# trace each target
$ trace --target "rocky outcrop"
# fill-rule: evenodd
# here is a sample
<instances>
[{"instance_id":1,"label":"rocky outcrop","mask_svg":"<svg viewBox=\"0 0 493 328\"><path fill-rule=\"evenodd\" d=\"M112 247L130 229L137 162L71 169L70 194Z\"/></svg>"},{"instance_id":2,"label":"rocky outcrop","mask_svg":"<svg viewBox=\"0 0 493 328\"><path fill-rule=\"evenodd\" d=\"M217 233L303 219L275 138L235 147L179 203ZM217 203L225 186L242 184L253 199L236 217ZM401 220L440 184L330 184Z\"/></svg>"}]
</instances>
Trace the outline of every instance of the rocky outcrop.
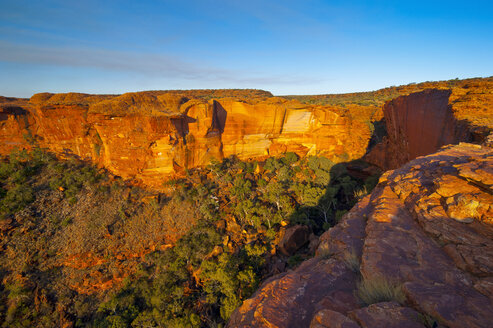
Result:
<instances>
[{"instance_id":1,"label":"rocky outcrop","mask_svg":"<svg viewBox=\"0 0 493 328\"><path fill-rule=\"evenodd\" d=\"M19 100L16 107L6 100L0 104L0 153L6 154L15 148L27 148L34 142L61 155L72 154L94 162L125 178L133 178L148 185L159 186L171 174L182 172L187 169L208 164L212 158L219 159L233 155L243 159L259 158L291 151L302 155L324 155L335 161L355 159L363 155L371 135L369 125L362 122L370 118L351 119L342 109L329 106L304 105L296 101L255 93L253 97L227 97L212 99L197 97L196 92L156 92L125 93L119 96L98 96L72 93L64 94L36 94L29 100Z\"/></svg>"},{"instance_id":2,"label":"rocky outcrop","mask_svg":"<svg viewBox=\"0 0 493 328\"><path fill-rule=\"evenodd\" d=\"M455 120L449 100L451 90L428 89L424 91L396 98L386 103L383 108L387 132L387 136L365 157L368 161L373 163L385 170L396 168L419 156L430 154L434 152L444 145L457 143L467 139L465 129L461 129Z\"/></svg>"},{"instance_id":3,"label":"rocky outcrop","mask_svg":"<svg viewBox=\"0 0 493 328\"><path fill-rule=\"evenodd\" d=\"M486 144L482 146L463 143L455 146L447 146L434 154L416 159L395 170L386 172L373 192L362 200L343 218L342 222L323 234L315 257L303 263L296 269L271 278L249 299L245 301L232 315L228 327L459 327L491 327L493 315L493 148ZM367 297L374 292L389 291L385 297Z\"/></svg>"}]
</instances>

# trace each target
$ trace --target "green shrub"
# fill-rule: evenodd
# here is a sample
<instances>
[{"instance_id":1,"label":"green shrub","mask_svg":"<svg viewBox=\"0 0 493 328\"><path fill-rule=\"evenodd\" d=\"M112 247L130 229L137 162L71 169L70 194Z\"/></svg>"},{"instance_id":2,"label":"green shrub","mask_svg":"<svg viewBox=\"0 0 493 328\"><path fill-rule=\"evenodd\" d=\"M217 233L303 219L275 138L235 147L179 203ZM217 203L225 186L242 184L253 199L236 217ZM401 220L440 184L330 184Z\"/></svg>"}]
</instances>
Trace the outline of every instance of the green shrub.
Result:
<instances>
[{"instance_id":1,"label":"green shrub","mask_svg":"<svg viewBox=\"0 0 493 328\"><path fill-rule=\"evenodd\" d=\"M50 165L50 170L52 174L48 185L54 190L63 190L65 196L73 202L76 201L76 196L84 186L92 185L100 181L102 177L95 167L82 164L75 161L66 162L54 163Z\"/></svg>"},{"instance_id":2,"label":"green shrub","mask_svg":"<svg viewBox=\"0 0 493 328\"><path fill-rule=\"evenodd\" d=\"M375 188L378 183L380 176L379 174L368 177L364 182L364 186L368 194Z\"/></svg>"},{"instance_id":3,"label":"green shrub","mask_svg":"<svg viewBox=\"0 0 493 328\"><path fill-rule=\"evenodd\" d=\"M296 254L290 257L289 256L288 263L287 261L289 267L292 268L293 268L299 265L303 260L303 258L298 254Z\"/></svg>"},{"instance_id":4,"label":"green shrub","mask_svg":"<svg viewBox=\"0 0 493 328\"><path fill-rule=\"evenodd\" d=\"M61 226L65 227L72 223L72 219L69 217L67 217L61 221Z\"/></svg>"},{"instance_id":5,"label":"green shrub","mask_svg":"<svg viewBox=\"0 0 493 328\"><path fill-rule=\"evenodd\" d=\"M299 158L297 154L292 152L287 152L285 155L283 160L284 160L286 164L290 165L298 161Z\"/></svg>"},{"instance_id":6,"label":"green shrub","mask_svg":"<svg viewBox=\"0 0 493 328\"><path fill-rule=\"evenodd\" d=\"M12 213L22 209L23 208L34 200L34 193L32 189L29 185L23 184L17 184L7 190L0 202L0 211L4 213Z\"/></svg>"},{"instance_id":7,"label":"green shrub","mask_svg":"<svg viewBox=\"0 0 493 328\"><path fill-rule=\"evenodd\" d=\"M134 257L131 261L141 261L127 279L125 284L102 302L100 298L81 295L74 301L73 294L62 297L54 289L62 275L59 267L43 272L44 281L50 280L50 299L62 299L67 316L74 319L75 327L199 327L224 325L233 311L244 300L253 294L267 273L266 262L277 238L281 224L286 222L310 225L315 233L319 233L335 224L340 216L349 209L354 199L354 191L363 184L349 176L344 166L323 157L298 158L297 154L289 153L277 158L272 157L262 163L241 161L234 157L213 163L205 169L190 169L184 178L166 183L172 194L141 203L139 199L149 196L148 192L126 185L119 180L112 184L107 184L97 169L77 160L59 161L43 152L24 152L0 161L0 176L6 177L0 183L0 202L8 212L20 210L34 200L38 191L55 191L44 193L59 199L60 189L66 199L60 201L62 211L51 208L44 214L26 220L33 234L15 234L20 238L32 238L36 234L38 252L26 252L26 260L18 265L24 273L35 277L44 258L63 253L56 244L46 246L53 236L68 236L78 243L81 251L90 248L94 255L107 260L99 268L104 275L116 271L112 249L117 241L125 252L127 246L152 244L157 240L162 243L173 243L174 247L152 252L143 260ZM31 325L51 322L50 312L57 319L56 304L50 303L51 309L36 316L28 305L21 311L27 311L25 316L14 307L0 306L0 318L4 318L9 310L10 317L31 320ZM288 266L297 266L304 258L296 255L288 259ZM80 220L86 203L95 205L87 215L87 220ZM319 255L325 258L332 256L320 246ZM83 194L87 202L77 203ZM120 260L122 267L126 268L127 260ZM69 212L70 204L74 205L75 212ZM95 203L88 197L97 197Z\"/></svg>"},{"instance_id":8,"label":"green shrub","mask_svg":"<svg viewBox=\"0 0 493 328\"><path fill-rule=\"evenodd\" d=\"M337 210L335 216L335 220L338 224L342 219L342 217L349 211L345 210Z\"/></svg>"}]
</instances>

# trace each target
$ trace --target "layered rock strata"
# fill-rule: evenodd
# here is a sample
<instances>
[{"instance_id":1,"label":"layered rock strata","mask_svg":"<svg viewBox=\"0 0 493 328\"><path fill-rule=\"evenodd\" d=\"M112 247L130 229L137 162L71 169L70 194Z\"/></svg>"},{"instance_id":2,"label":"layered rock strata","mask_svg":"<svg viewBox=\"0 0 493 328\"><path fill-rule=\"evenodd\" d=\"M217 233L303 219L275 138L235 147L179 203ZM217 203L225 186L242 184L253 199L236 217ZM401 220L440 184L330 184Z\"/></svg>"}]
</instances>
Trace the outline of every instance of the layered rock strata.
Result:
<instances>
[{"instance_id":1,"label":"layered rock strata","mask_svg":"<svg viewBox=\"0 0 493 328\"><path fill-rule=\"evenodd\" d=\"M324 155L337 162L360 158L367 152L374 121L378 121L383 117L381 108L375 104L351 102L352 98L358 99L358 94L329 96L345 100L337 105L329 102L313 105L321 96L306 96L302 103L289 97L274 97L268 92L257 90L175 90L171 91L152 91L114 95L92 95L76 93L57 94L45 93L37 94L28 99L0 97L0 154L7 154L15 148L28 148L34 143L53 151L62 157L71 154L105 167L117 175L153 186L161 186L163 181L190 168L206 165L213 158L220 159L234 154L242 159L260 159L292 150L300 155ZM427 88L440 88L396 99L384 107L389 134L382 144L374 148L365 158L384 169L394 169L408 160L434 151L443 144L470 139L479 141L493 129L493 78L430 82L380 90L397 95L404 95ZM380 100L379 91L366 94Z\"/></svg>"},{"instance_id":2,"label":"layered rock strata","mask_svg":"<svg viewBox=\"0 0 493 328\"><path fill-rule=\"evenodd\" d=\"M321 236L321 242L315 257L303 263L296 269L271 278L232 315L228 327L414 327L491 327L493 315L493 149L488 143L482 146L463 143L455 146L447 146L434 154L416 159L395 170L386 172L372 193L361 201L335 226ZM395 296L363 303L362 282L377 282L374 291L391 285L397 291Z\"/></svg>"},{"instance_id":3,"label":"layered rock strata","mask_svg":"<svg viewBox=\"0 0 493 328\"><path fill-rule=\"evenodd\" d=\"M16 148L25 148L34 142L59 154L72 154L103 166L118 175L139 180L149 185L160 185L167 176L191 168L208 164L213 158L220 160L231 155L244 159L259 158L291 151L303 155L324 155L336 161L360 158L364 153L371 135L369 125L360 120L352 120L342 110L328 106L304 105L296 101L274 97L245 99L241 98L224 98L208 100L187 95L163 92L143 92L126 94L119 96L95 96L83 94L36 94L29 100L18 100L15 106L7 101L2 102L0 117L0 152L5 154Z\"/></svg>"}]
</instances>

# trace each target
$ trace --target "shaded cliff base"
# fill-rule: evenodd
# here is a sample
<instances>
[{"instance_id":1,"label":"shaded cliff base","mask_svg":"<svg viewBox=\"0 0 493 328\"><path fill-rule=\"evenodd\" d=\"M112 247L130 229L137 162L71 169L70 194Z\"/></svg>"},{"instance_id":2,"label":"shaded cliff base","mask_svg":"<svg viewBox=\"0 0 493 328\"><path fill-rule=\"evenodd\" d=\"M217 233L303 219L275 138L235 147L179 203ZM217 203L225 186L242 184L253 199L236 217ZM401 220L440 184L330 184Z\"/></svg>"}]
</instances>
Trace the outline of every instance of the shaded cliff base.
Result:
<instances>
[{"instance_id":1,"label":"shaded cliff base","mask_svg":"<svg viewBox=\"0 0 493 328\"><path fill-rule=\"evenodd\" d=\"M232 315L228 327L438 327L489 327L493 319L493 224L493 151L489 141L482 146L464 143L454 146L447 146L434 154L416 159L395 170L386 172L371 195L362 200L344 217L342 222L321 236L321 242L314 258L301 264L296 270L271 278Z\"/></svg>"}]
</instances>

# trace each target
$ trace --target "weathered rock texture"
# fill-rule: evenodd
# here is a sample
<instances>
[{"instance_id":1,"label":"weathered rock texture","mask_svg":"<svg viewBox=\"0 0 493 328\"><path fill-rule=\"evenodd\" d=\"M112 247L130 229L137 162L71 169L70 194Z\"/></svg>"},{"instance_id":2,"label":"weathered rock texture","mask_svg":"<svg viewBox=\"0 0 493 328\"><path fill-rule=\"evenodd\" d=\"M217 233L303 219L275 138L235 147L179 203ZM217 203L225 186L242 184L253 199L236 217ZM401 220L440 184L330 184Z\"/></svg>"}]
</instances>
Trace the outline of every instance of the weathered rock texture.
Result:
<instances>
[{"instance_id":1,"label":"weathered rock texture","mask_svg":"<svg viewBox=\"0 0 493 328\"><path fill-rule=\"evenodd\" d=\"M324 155L336 161L359 158L364 154L371 134L369 125L364 123L372 118L364 116L356 120L348 117L339 107L304 105L296 101L264 95L228 97L208 100L196 97L194 92L182 94L166 92L150 92L130 93L117 96L97 96L82 94L36 94L28 101L2 99L0 118L0 153L7 153L16 148L29 147L29 142L35 141L41 146L60 154L73 154L101 165L121 176L140 180L147 184L160 185L167 175L207 164L213 157L219 160L234 154L241 159L257 158L292 151L302 155L312 154Z\"/></svg>"},{"instance_id":2,"label":"weathered rock texture","mask_svg":"<svg viewBox=\"0 0 493 328\"><path fill-rule=\"evenodd\" d=\"M372 193L357 204L340 223L322 235L316 257L303 263L295 270L271 278L232 315L228 327L428 327L436 324L448 327L491 327L493 314L493 147L486 145L463 144L448 146L434 154L416 159L396 170L386 172ZM401 287L404 298L400 304L391 300L366 306L357 298L358 282L362 279L369 281L377 279L385 280Z\"/></svg>"}]
</instances>

